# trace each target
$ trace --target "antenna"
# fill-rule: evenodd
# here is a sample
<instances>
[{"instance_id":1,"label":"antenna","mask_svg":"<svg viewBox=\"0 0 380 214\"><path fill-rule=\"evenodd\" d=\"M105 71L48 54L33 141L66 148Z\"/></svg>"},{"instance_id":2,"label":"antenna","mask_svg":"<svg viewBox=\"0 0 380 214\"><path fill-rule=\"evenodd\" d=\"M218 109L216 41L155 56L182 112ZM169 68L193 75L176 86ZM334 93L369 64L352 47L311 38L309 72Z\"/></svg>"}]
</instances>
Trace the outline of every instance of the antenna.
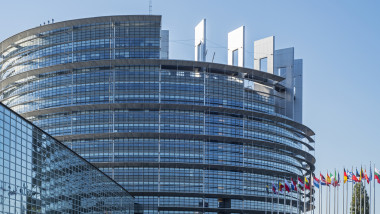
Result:
<instances>
[{"instance_id":1,"label":"antenna","mask_svg":"<svg viewBox=\"0 0 380 214\"><path fill-rule=\"evenodd\" d=\"M152 15L152 0L149 0L149 15Z\"/></svg>"}]
</instances>

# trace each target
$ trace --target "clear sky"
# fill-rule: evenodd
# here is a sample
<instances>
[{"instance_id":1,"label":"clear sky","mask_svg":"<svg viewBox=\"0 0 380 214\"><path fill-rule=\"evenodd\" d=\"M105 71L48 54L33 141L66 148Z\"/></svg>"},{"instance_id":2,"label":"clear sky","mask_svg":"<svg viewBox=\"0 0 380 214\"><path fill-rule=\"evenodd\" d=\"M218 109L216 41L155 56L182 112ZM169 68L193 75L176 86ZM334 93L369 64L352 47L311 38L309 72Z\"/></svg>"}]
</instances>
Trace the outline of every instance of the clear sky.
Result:
<instances>
[{"instance_id":1,"label":"clear sky","mask_svg":"<svg viewBox=\"0 0 380 214\"><path fill-rule=\"evenodd\" d=\"M276 48L295 47L295 57L304 59L304 109L303 113L304 123L316 132L316 144L317 174L322 171L355 167L368 166L371 161L380 167L380 113L380 64L380 24L379 1L337 1L324 0L316 1L294 0L286 1L256 0L153 0L153 14L163 15L163 29L170 29L170 58L193 60L194 28L202 18L207 18L208 62L215 51L215 62L227 63L227 33L242 25L246 25L246 67L253 67L253 41L272 35L276 36ZM22 1L1 1L0 26L0 41L18 32L37 26L54 18L56 22L72 19L97 16L133 14L149 14L149 0L70 0L60 1L24 0Z\"/></svg>"}]
</instances>

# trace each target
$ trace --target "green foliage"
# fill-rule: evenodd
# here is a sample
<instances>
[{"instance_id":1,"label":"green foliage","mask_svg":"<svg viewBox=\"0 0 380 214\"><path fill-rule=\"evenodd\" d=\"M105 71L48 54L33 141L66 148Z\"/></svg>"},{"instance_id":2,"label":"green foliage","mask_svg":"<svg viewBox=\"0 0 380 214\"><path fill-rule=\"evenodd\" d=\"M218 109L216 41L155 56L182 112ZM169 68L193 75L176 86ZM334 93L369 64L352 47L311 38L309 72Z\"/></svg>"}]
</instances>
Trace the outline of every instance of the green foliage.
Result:
<instances>
[{"instance_id":1,"label":"green foliage","mask_svg":"<svg viewBox=\"0 0 380 214\"><path fill-rule=\"evenodd\" d=\"M361 214L359 213L365 214L369 214L369 198L366 190L364 185L361 183L356 183L354 187L354 189L352 195L351 209L351 213L356 214ZM365 213L364 210L364 200L365 202ZM360 197L361 199L361 205L360 202ZM361 208L361 213L360 211ZM355 202L356 200L356 204Z\"/></svg>"}]
</instances>

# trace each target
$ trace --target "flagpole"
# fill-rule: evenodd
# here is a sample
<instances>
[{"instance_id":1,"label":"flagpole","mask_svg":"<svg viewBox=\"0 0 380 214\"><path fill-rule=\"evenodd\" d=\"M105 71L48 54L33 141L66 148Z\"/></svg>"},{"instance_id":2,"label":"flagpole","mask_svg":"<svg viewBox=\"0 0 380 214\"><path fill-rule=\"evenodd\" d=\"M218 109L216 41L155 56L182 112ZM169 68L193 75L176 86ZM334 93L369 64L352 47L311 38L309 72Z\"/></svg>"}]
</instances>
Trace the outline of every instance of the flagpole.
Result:
<instances>
[{"instance_id":1,"label":"flagpole","mask_svg":"<svg viewBox=\"0 0 380 214\"><path fill-rule=\"evenodd\" d=\"M335 187L334 185L336 185L335 182L336 184L336 177L334 177L334 181L333 182L332 180L333 184L334 190L334 196L333 200L334 204L334 208L333 206L334 210L333 208L334 212L333 210L334 214L335 214L336 209L335 205L336 201L336 186Z\"/></svg>"},{"instance_id":2,"label":"flagpole","mask_svg":"<svg viewBox=\"0 0 380 214\"><path fill-rule=\"evenodd\" d=\"M346 192L346 213L350 212L348 210L348 177L347 179Z\"/></svg>"},{"instance_id":3,"label":"flagpole","mask_svg":"<svg viewBox=\"0 0 380 214\"><path fill-rule=\"evenodd\" d=\"M330 189L330 185L329 187L329 206L328 213L330 214L331 210L331 198Z\"/></svg>"},{"instance_id":4,"label":"flagpole","mask_svg":"<svg viewBox=\"0 0 380 214\"><path fill-rule=\"evenodd\" d=\"M310 191L309 189L310 193L309 191L310 196L309 199L310 197L309 204L310 212L312 212L313 208L312 210L313 203L314 205L313 196L313 181L312 174L310 174L310 181L309 185Z\"/></svg>"},{"instance_id":5,"label":"flagpole","mask_svg":"<svg viewBox=\"0 0 380 214\"><path fill-rule=\"evenodd\" d=\"M322 184L321 183L323 182L320 182L319 197L318 202L319 200L319 214L321 214L322 206L321 197L322 199L321 195L322 197Z\"/></svg>"},{"instance_id":6,"label":"flagpole","mask_svg":"<svg viewBox=\"0 0 380 214\"><path fill-rule=\"evenodd\" d=\"M355 188L356 182L354 186L354 182L352 179L352 191L353 193L355 189L354 200L355 203L354 204L355 206L354 205L355 210L355 214L356 214L356 192ZM354 171L353 170L353 166L352 169L352 174ZM352 198L351 199L352 201Z\"/></svg>"},{"instance_id":7,"label":"flagpole","mask_svg":"<svg viewBox=\"0 0 380 214\"><path fill-rule=\"evenodd\" d=\"M366 193L365 195L366 191L366 183L363 184L365 184L364 187L363 193L364 201L364 214L366 214Z\"/></svg>"},{"instance_id":8,"label":"flagpole","mask_svg":"<svg viewBox=\"0 0 380 214\"><path fill-rule=\"evenodd\" d=\"M284 214L286 213L286 189L285 187L284 194L284 204L283 211L284 209ZM286 184L287 183L283 184L286 185ZM285 183L285 178L284 181Z\"/></svg>"},{"instance_id":9,"label":"flagpole","mask_svg":"<svg viewBox=\"0 0 380 214\"><path fill-rule=\"evenodd\" d=\"M360 214L362 214L361 203L362 199L361 201L362 193L361 195L362 191L361 189L362 183L360 179L359 192L360 196L359 194L360 198L360 201L359 206L360 204L359 209Z\"/></svg>"},{"instance_id":10,"label":"flagpole","mask_svg":"<svg viewBox=\"0 0 380 214\"><path fill-rule=\"evenodd\" d=\"M325 204L326 208L326 214L328 213L328 192L326 188L326 206ZM326 182L326 186L329 190L329 187L327 183L327 180Z\"/></svg>"},{"instance_id":11,"label":"flagpole","mask_svg":"<svg viewBox=\"0 0 380 214\"><path fill-rule=\"evenodd\" d=\"M321 204L321 212L322 214L323 206L323 192L321 188L321 198L320 196ZM321 186L322 188L322 185Z\"/></svg>"},{"instance_id":12,"label":"flagpole","mask_svg":"<svg viewBox=\"0 0 380 214\"><path fill-rule=\"evenodd\" d=\"M374 203L373 201L374 208L374 212L372 213L376 214L375 209L376 202L375 197L376 199L375 189L376 185L375 180L377 179L373 179L374 185ZM374 169L377 169L375 167L375 163L374 165Z\"/></svg>"},{"instance_id":13,"label":"flagpole","mask_svg":"<svg viewBox=\"0 0 380 214\"><path fill-rule=\"evenodd\" d=\"M274 193L272 191L272 199L271 200L272 204L271 202L272 209L271 210L271 214L273 214L273 203L274 205L273 200L273 195Z\"/></svg>"},{"instance_id":14,"label":"flagpole","mask_svg":"<svg viewBox=\"0 0 380 214\"><path fill-rule=\"evenodd\" d=\"M337 214L339 214L339 186L337 186Z\"/></svg>"},{"instance_id":15,"label":"flagpole","mask_svg":"<svg viewBox=\"0 0 380 214\"><path fill-rule=\"evenodd\" d=\"M300 200L299 187L297 189L297 214L300 214L299 203L300 205Z\"/></svg>"},{"instance_id":16,"label":"flagpole","mask_svg":"<svg viewBox=\"0 0 380 214\"><path fill-rule=\"evenodd\" d=\"M299 198L300 200L300 195L298 191L298 187L297 189L297 214L301 213L300 212L300 201Z\"/></svg>"},{"instance_id":17,"label":"flagpole","mask_svg":"<svg viewBox=\"0 0 380 214\"><path fill-rule=\"evenodd\" d=\"M372 185L371 180L369 180L370 189L369 204L369 214L371 214L371 207L372 199L371 201L372 197L372 190L371 192L372 187L371 189ZM373 179L372 175L371 160L370 162L370 171L371 179Z\"/></svg>"},{"instance_id":18,"label":"flagpole","mask_svg":"<svg viewBox=\"0 0 380 214\"><path fill-rule=\"evenodd\" d=\"M311 183L309 184L310 190L310 212L312 212L314 214L314 188L313 190L314 186L314 179L312 174L310 172L310 181Z\"/></svg>"},{"instance_id":19,"label":"flagpole","mask_svg":"<svg viewBox=\"0 0 380 214\"><path fill-rule=\"evenodd\" d=\"M304 185L304 202L303 200L304 205L303 206L304 214L306 213L306 182Z\"/></svg>"},{"instance_id":20,"label":"flagpole","mask_svg":"<svg viewBox=\"0 0 380 214\"><path fill-rule=\"evenodd\" d=\"M265 201L265 214L267 214L267 198L268 194L266 194Z\"/></svg>"},{"instance_id":21,"label":"flagpole","mask_svg":"<svg viewBox=\"0 0 380 214\"><path fill-rule=\"evenodd\" d=\"M280 185L279 187L277 197L277 205L278 203L277 208L277 214L279 214L279 201L280 189Z\"/></svg>"},{"instance_id":22,"label":"flagpole","mask_svg":"<svg viewBox=\"0 0 380 214\"><path fill-rule=\"evenodd\" d=\"M343 208L343 214L345 214L345 208L344 210L345 206L345 205L344 201L345 203L344 196L344 188L345 180L345 176L343 173L343 183L342 187L343 193L343 205L342 210Z\"/></svg>"}]
</instances>

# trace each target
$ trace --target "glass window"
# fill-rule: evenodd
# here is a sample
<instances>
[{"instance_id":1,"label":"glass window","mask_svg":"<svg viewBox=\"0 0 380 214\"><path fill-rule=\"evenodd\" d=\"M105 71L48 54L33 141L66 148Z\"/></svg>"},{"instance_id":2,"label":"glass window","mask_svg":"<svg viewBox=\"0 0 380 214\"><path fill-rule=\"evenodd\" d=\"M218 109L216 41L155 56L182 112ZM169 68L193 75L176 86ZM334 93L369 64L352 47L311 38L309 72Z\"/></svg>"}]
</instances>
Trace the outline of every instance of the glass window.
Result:
<instances>
[{"instance_id":1,"label":"glass window","mask_svg":"<svg viewBox=\"0 0 380 214\"><path fill-rule=\"evenodd\" d=\"M267 64L267 58L261 58L260 61L260 70L264 72L267 72L268 65Z\"/></svg>"},{"instance_id":2,"label":"glass window","mask_svg":"<svg viewBox=\"0 0 380 214\"><path fill-rule=\"evenodd\" d=\"M278 70L278 75L282 77L285 77L286 75L286 67L279 67Z\"/></svg>"},{"instance_id":3,"label":"glass window","mask_svg":"<svg viewBox=\"0 0 380 214\"><path fill-rule=\"evenodd\" d=\"M232 65L234 66L238 66L238 49L237 49L233 51L232 54L232 63L233 61Z\"/></svg>"}]
</instances>

